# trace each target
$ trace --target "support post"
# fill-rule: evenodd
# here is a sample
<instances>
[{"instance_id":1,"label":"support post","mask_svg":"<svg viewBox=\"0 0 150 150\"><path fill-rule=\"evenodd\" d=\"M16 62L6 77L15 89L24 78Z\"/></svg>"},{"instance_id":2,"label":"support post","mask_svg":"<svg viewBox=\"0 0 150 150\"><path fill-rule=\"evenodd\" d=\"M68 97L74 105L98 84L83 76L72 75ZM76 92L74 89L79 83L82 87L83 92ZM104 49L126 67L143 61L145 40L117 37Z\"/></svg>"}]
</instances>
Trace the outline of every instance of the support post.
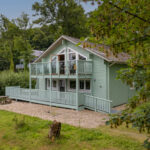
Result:
<instances>
[{"instance_id":1,"label":"support post","mask_svg":"<svg viewBox=\"0 0 150 150\"><path fill-rule=\"evenodd\" d=\"M44 65L42 61L42 75L44 79Z\"/></svg>"},{"instance_id":2,"label":"support post","mask_svg":"<svg viewBox=\"0 0 150 150\"><path fill-rule=\"evenodd\" d=\"M50 77L50 105L51 107L52 95L52 72L51 61L49 64Z\"/></svg>"},{"instance_id":3,"label":"support post","mask_svg":"<svg viewBox=\"0 0 150 150\"><path fill-rule=\"evenodd\" d=\"M31 101L31 90L32 86L31 77L31 64L29 64L29 101Z\"/></svg>"},{"instance_id":4,"label":"support post","mask_svg":"<svg viewBox=\"0 0 150 150\"><path fill-rule=\"evenodd\" d=\"M78 60L76 60L76 109L78 112L78 100L79 94L78 96L79 89L79 85L78 72Z\"/></svg>"},{"instance_id":5,"label":"support post","mask_svg":"<svg viewBox=\"0 0 150 150\"><path fill-rule=\"evenodd\" d=\"M65 74L68 75L68 62L67 59L68 61L67 53L67 49L69 48L66 48L65 51Z\"/></svg>"},{"instance_id":6,"label":"support post","mask_svg":"<svg viewBox=\"0 0 150 150\"><path fill-rule=\"evenodd\" d=\"M36 78L37 76L37 62L36 64Z\"/></svg>"}]
</instances>

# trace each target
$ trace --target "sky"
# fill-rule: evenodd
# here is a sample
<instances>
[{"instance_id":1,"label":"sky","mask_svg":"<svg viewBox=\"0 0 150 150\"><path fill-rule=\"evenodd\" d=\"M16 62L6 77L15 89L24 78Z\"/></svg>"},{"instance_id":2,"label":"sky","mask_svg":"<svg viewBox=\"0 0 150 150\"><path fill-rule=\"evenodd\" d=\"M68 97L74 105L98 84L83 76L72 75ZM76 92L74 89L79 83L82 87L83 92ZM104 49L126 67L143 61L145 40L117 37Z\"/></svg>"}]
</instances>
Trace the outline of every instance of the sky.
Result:
<instances>
[{"instance_id":1,"label":"sky","mask_svg":"<svg viewBox=\"0 0 150 150\"><path fill-rule=\"evenodd\" d=\"M43 0L0 0L0 14L2 14L9 18L9 19L13 19L19 17L23 11L24 12L30 15L31 20L35 20L34 19L32 15L35 13L32 10L32 4L35 2L40 2ZM94 10L97 7L95 6L91 6L91 4L89 3L81 3L83 7L86 11L87 12Z\"/></svg>"}]
</instances>

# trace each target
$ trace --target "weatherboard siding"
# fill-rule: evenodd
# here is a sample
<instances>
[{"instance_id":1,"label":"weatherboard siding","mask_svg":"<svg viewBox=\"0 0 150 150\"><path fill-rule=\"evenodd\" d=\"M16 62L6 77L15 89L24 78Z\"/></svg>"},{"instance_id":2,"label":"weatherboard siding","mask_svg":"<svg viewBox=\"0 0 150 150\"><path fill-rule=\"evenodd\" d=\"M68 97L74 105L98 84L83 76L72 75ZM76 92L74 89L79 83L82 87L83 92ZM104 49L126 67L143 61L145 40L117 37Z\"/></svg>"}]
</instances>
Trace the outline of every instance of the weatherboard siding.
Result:
<instances>
[{"instance_id":1,"label":"weatherboard siding","mask_svg":"<svg viewBox=\"0 0 150 150\"><path fill-rule=\"evenodd\" d=\"M45 90L45 79L43 78L39 78L39 89L41 90Z\"/></svg>"},{"instance_id":2,"label":"weatherboard siding","mask_svg":"<svg viewBox=\"0 0 150 150\"><path fill-rule=\"evenodd\" d=\"M123 65L115 64L116 65L112 65L109 69L109 74L110 72L109 77L109 97L113 102L112 101L112 106L115 106L123 104L128 102L128 99L134 95L135 91L130 89L131 88L120 80L116 79L117 75L117 70L118 72L121 68L125 68L126 66L127 65Z\"/></svg>"},{"instance_id":3,"label":"weatherboard siding","mask_svg":"<svg viewBox=\"0 0 150 150\"><path fill-rule=\"evenodd\" d=\"M92 92L93 96L96 96L102 98L107 98L106 95L107 95L106 80L106 67L107 67L103 59L102 59L95 55L93 55L93 68L92 83Z\"/></svg>"}]
</instances>

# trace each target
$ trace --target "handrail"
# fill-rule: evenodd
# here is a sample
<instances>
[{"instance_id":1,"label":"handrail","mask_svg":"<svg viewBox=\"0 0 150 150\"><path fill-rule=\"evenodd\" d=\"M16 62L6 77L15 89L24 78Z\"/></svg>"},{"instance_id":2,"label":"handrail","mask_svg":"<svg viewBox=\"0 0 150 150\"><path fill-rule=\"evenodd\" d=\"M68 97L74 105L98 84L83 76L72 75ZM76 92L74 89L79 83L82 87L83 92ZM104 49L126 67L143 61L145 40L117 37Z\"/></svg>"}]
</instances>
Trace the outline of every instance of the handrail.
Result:
<instances>
[{"instance_id":1,"label":"handrail","mask_svg":"<svg viewBox=\"0 0 150 150\"><path fill-rule=\"evenodd\" d=\"M74 61L74 62L78 61L79 62L92 62L92 60L71 60L67 60L67 62L73 62ZM58 62L56 61L50 61L46 62L41 62L35 63L31 63L31 65L38 64L48 64L54 62ZM66 62L64 61L57 61L60 62Z\"/></svg>"},{"instance_id":2,"label":"handrail","mask_svg":"<svg viewBox=\"0 0 150 150\"><path fill-rule=\"evenodd\" d=\"M103 101L112 102L111 100L106 99L102 98L89 95L83 94L86 96L93 98L99 99Z\"/></svg>"},{"instance_id":3,"label":"handrail","mask_svg":"<svg viewBox=\"0 0 150 150\"><path fill-rule=\"evenodd\" d=\"M74 74L76 71L80 74L92 74L92 60L69 60L67 61L57 61L45 62L31 63L31 75L44 75L56 73L57 74L64 74L69 75L67 74L71 71L73 71L72 68L74 66L69 66L74 64L77 65L77 62L79 62L79 67L76 66L76 68L78 68L78 72L75 68L74 70ZM60 69L64 69L63 73L61 73ZM60 68L61 63L64 63L64 68L62 65ZM52 67L51 68L49 64L51 64ZM68 64L68 65L66 64L67 62ZM52 70L55 69L57 70Z\"/></svg>"}]
</instances>

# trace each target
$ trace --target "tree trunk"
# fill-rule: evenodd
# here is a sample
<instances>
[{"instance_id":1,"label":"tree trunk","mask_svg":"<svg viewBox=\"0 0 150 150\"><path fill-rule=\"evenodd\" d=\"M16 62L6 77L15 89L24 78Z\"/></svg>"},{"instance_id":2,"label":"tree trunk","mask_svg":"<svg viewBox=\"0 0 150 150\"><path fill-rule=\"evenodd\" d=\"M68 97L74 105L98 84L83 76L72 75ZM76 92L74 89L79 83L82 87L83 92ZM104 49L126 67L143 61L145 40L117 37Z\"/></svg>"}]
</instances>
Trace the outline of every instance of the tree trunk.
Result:
<instances>
[{"instance_id":1,"label":"tree trunk","mask_svg":"<svg viewBox=\"0 0 150 150\"><path fill-rule=\"evenodd\" d=\"M14 73L14 66L13 55L11 51L10 58L10 71L13 71Z\"/></svg>"},{"instance_id":2,"label":"tree trunk","mask_svg":"<svg viewBox=\"0 0 150 150\"><path fill-rule=\"evenodd\" d=\"M54 140L56 138L60 137L61 125L61 123L56 121L57 120L54 120L51 126L49 134L49 138L52 140Z\"/></svg>"}]
</instances>

